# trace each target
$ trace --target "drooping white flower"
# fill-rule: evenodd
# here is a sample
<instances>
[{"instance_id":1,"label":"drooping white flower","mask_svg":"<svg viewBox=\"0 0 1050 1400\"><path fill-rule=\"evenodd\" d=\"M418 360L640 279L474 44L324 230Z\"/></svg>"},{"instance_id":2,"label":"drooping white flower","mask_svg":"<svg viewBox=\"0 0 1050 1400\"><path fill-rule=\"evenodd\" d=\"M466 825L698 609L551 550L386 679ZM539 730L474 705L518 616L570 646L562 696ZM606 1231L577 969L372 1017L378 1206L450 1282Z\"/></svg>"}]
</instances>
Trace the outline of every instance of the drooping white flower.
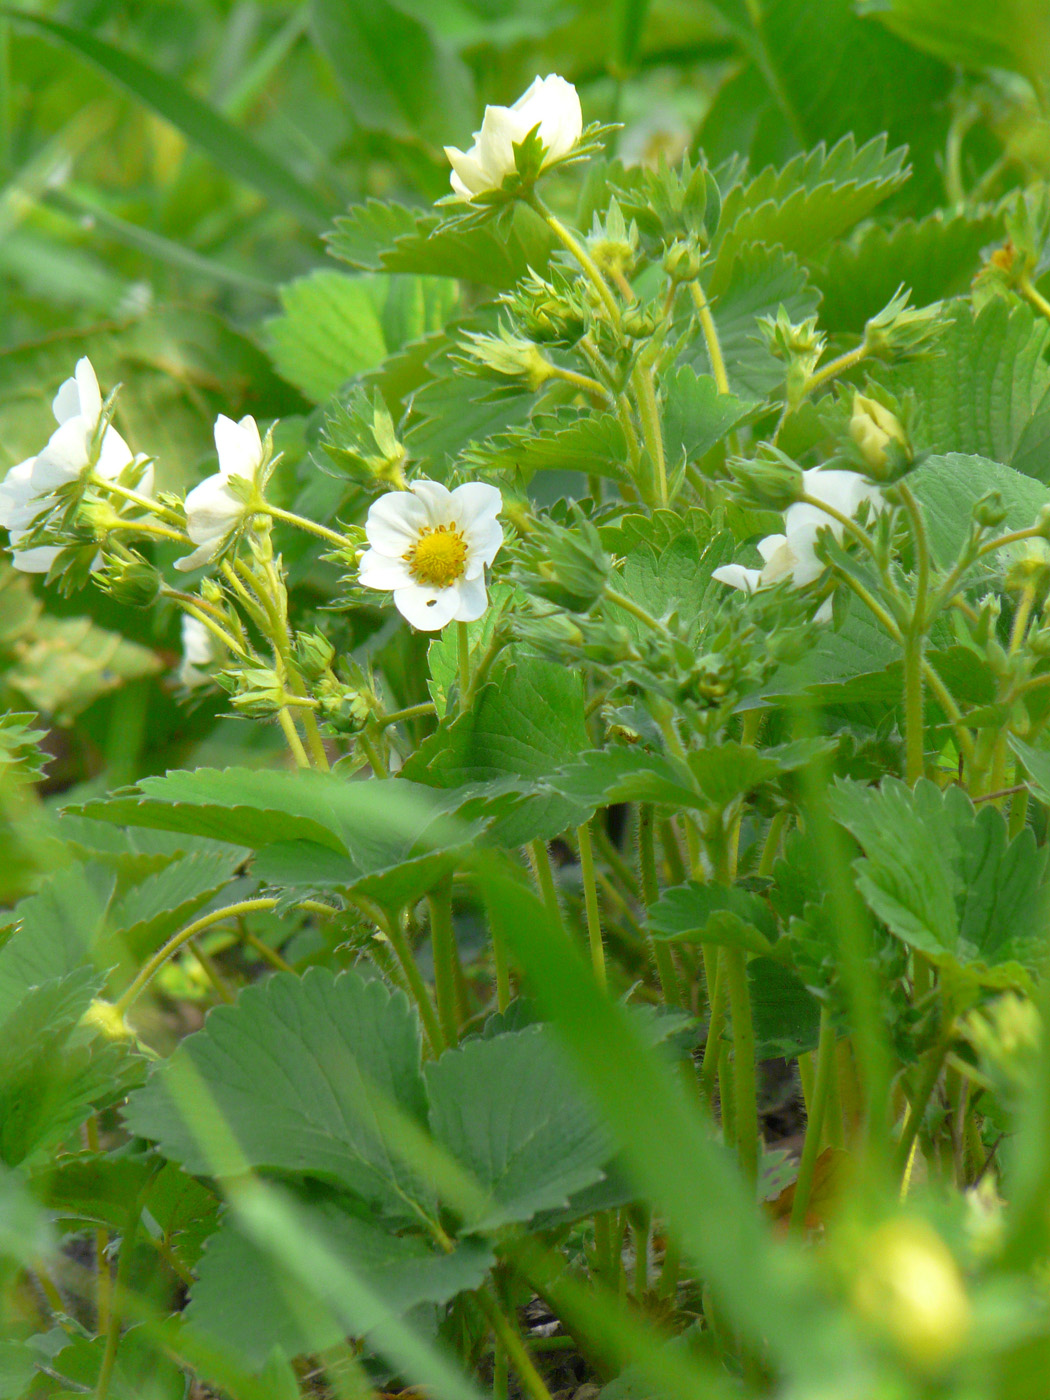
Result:
<instances>
[{"instance_id":1,"label":"drooping white flower","mask_svg":"<svg viewBox=\"0 0 1050 1400\"><path fill-rule=\"evenodd\" d=\"M580 139L583 125L581 105L575 86L553 73L544 78L537 77L527 90L511 107L487 106L480 131L474 132L474 144L466 153L454 147L445 147L445 153L453 167L450 179L454 192L466 201L485 191L501 189L503 178L516 170L513 146L520 143L536 127L545 151L541 168L569 154Z\"/></svg>"},{"instance_id":2,"label":"drooping white flower","mask_svg":"<svg viewBox=\"0 0 1050 1400\"><path fill-rule=\"evenodd\" d=\"M858 473L815 468L803 471L803 492L813 500L794 502L784 513L784 533L764 537L756 546L763 560L761 570L733 564L714 569L712 578L729 586L751 592L789 577L795 587L801 587L816 580L825 569L815 550L819 531L828 529L836 540L842 540L846 525L815 502L820 502L851 520L866 501L875 512L884 506L881 490ZM827 598L816 614L817 620L828 620L831 615L831 600Z\"/></svg>"},{"instance_id":3,"label":"drooping white flower","mask_svg":"<svg viewBox=\"0 0 1050 1400\"><path fill-rule=\"evenodd\" d=\"M206 683L210 678L201 668L210 665L216 658L215 640L212 633L199 619L187 614L182 618L182 638L183 656L179 671L179 679L182 685L191 689Z\"/></svg>"},{"instance_id":4,"label":"drooping white flower","mask_svg":"<svg viewBox=\"0 0 1050 1400\"><path fill-rule=\"evenodd\" d=\"M503 530L496 517L502 506L501 492L493 486L476 482L464 484L451 491L439 483L419 479L406 491L389 492L371 504L365 528L370 547L360 559L359 580L365 587L393 592L394 604L406 619L420 631L437 631L452 621L469 622L481 617L487 605L485 570L491 564L503 541Z\"/></svg>"},{"instance_id":5,"label":"drooping white flower","mask_svg":"<svg viewBox=\"0 0 1050 1400\"><path fill-rule=\"evenodd\" d=\"M185 500L188 534L198 548L189 555L175 562L175 568L184 571L192 570L211 560L248 513L250 490L243 487L239 489L230 483L243 481L249 489L257 483L258 475L265 462L266 454L255 419L249 415L236 422L220 414L213 428L220 471L201 482L189 492Z\"/></svg>"},{"instance_id":6,"label":"drooping white flower","mask_svg":"<svg viewBox=\"0 0 1050 1400\"><path fill-rule=\"evenodd\" d=\"M107 423L99 440L102 400L97 378L89 360L85 356L78 361L74 376L63 382L51 405L58 426L41 453L13 467L0 485L0 524L9 530L13 565L24 572L47 572L60 550L59 546L37 546L24 550L17 549L20 541L29 533L34 521L58 505L57 491L90 470L112 482L136 459L116 429ZM153 466L147 463L143 468L137 489L149 495L153 487Z\"/></svg>"}]
</instances>

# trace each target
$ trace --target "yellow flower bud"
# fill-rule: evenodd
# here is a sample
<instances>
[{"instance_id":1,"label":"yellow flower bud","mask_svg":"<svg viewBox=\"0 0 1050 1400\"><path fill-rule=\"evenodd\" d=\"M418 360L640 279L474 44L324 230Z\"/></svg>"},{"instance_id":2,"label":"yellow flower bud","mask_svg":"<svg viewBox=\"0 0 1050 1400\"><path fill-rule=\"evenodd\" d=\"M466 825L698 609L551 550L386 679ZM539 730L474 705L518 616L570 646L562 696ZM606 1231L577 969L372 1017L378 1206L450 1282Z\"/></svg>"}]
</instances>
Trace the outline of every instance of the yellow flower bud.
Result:
<instances>
[{"instance_id":1,"label":"yellow flower bud","mask_svg":"<svg viewBox=\"0 0 1050 1400\"><path fill-rule=\"evenodd\" d=\"M122 1014L115 1005L103 999L94 998L81 1018L80 1024L96 1031L109 1040L126 1040L131 1038L131 1032L126 1024Z\"/></svg>"},{"instance_id":2,"label":"yellow flower bud","mask_svg":"<svg viewBox=\"0 0 1050 1400\"><path fill-rule=\"evenodd\" d=\"M859 448L866 463L876 473L882 473L886 468L888 462L886 448L892 440L907 448L907 438L903 428L896 416L874 399L855 393L853 404L853 411L849 427L850 435Z\"/></svg>"},{"instance_id":3,"label":"yellow flower bud","mask_svg":"<svg viewBox=\"0 0 1050 1400\"><path fill-rule=\"evenodd\" d=\"M920 1220L899 1220L881 1225L867 1240L866 1255L854 1282L853 1299L855 1309L913 1365L930 1374L940 1373L960 1354L971 1323L971 1309L959 1270L951 1253L935 1230Z\"/></svg>"}]
</instances>

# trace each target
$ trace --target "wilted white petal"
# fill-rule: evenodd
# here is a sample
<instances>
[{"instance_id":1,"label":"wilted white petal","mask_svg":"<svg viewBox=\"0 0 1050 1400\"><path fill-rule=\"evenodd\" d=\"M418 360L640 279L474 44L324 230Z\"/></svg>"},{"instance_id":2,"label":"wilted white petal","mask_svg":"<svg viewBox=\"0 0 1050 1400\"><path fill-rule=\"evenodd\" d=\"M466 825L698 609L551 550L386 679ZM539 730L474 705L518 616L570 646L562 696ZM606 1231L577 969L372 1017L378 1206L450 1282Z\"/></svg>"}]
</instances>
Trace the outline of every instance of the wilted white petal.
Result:
<instances>
[{"instance_id":1,"label":"wilted white petal","mask_svg":"<svg viewBox=\"0 0 1050 1400\"><path fill-rule=\"evenodd\" d=\"M429 523L425 505L410 492L388 492L370 505L365 527L366 536L373 549L391 557L400 558L414 543L421 529Z\"/></svg>"},{"instance_id":2,"label":"wilted white petal","mask_svg":"<svg viewBox=\"0 0 1050 1400\"><path fill-rule=\"evenodd\" d=\"M221 475L242 477L253 481L262 458L263 448L258 428L254 418L249 415L237 422L220 413L214 427L214 436Z\"/></svg>"},{"instance_id":3,"label":"wilted white petal","mask_svg":"<svg viewBox=\"0 0 1050 1400\"><path fill-rule=\"evenodd\" d=\"M208 665L214 658L215 652L213 636L207 626L198 619L184 614L181 627L183 652L186 660L197 666Z\"/></svg>"},{"instance_id":4,"label":"wilted white petal","mask_svg":"<svg viewBox=\"0 0 1050 1400\"><path fill-rule=\"evenodd\" d=\"M433 589L414 583L406 587L395 589L393 595L395 606L411 625L421 631L437 631L455 618L459 602L459 594L456 588Z\"/></svg>"},{"instance_id":5,"label":"wilted white petal","mask_svg":"<svg viewBox=\"0 0 1050 1400\"><path fill-rule=\"evenodd\" d=\"M369 549L360 558L358 580L363 586L383 591L412 586L414 581L406 563L400 558L392 558L373 549Z\"/></svg>"},{"instance_id":6,"label":"wilted white petal","mask_svg":"<svg viewBox=\"0 0 1050 1400\"><path fill-rule=\"evenodd\" d=\"M458 594L458 605L453 619L460 622L470 622L479 619L484 613L488 603L487 591L483 573L479 573L476 577L464 576L455 587Z\"/></svg>"}]
</instances>

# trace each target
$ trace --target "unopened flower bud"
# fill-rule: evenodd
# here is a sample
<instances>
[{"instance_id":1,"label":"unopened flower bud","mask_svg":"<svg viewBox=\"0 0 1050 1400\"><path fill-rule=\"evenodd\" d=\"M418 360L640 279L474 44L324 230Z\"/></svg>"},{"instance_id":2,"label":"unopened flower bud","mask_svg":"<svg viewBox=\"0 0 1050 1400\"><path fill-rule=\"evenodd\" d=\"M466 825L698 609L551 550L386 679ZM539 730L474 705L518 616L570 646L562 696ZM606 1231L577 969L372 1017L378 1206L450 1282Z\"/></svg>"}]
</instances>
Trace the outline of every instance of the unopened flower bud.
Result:
<instances>
[{"instance_id":1,"label":"unopened flower bud","mask_svg":"<svg viewBox=\"0 0 1050 1400\"><path fill-rule=\"evenodd\" d=\"M652 314L642 308L633 308L624 315L622 323L624 333L633 339L643 339L652 335L656 325L655 319Z\"/></svg>"},{"instance_id":2,"label":"unopened flower bud","mask_svg":"<svg viewBox=\"0 0 1050 1400\"><path fill-rule=\"evenodd\" d=\"M613 565L602 546L597 530L578 508L573 507L571 524L566 527L549 520L544 521L530 540L531 554L528 565L515 570L515 576L526 590L572 612L586 613L604 592Z\"/></svg>"},{"instance_id":3,"label":"unopened flower bud","mask_svg":"<svg viewBox=\"0 0 1050 1400\"><path fill-rule=\"evenodd\" d=\"M674 284L694 281L699 275L702 264L702 257L699 249L691 241L677 241L666 250L663 257L663 269Z\"/></svg>"},{"instance_id":4,"label":"unopened flower bud","mask_svg":"<svg viewBox=\"0 0 1050 1400\"><path fill-rule=\"evenodd\" d=\"M295 655L299 668L304 676L311 681L318 681L330 668L335 656L335 650L331 643L318 632L297 633L295 643Z\"/></svg>"},{"instance_id":5,"label":"unopened flower bud","mask_svg":"<svg viewBox=\"0 0 1050 1400\"><path fill-rule=\"evenodd\" d=\"M733 475L736 496L744 503L760 509L783 511L804 494L804 482L802 469L777 449L768 444L762 444L759 455L753 459L733 458L727 463Z\"/></svg>"},{"instance_id":6,"label":"unopened flower bud","mask_svg":"<svg viewBox=\"0 0 1050 1400\"><path fill-rule=\"evenodd\" d=\"M246 667L221 672L216 678L231 695L231 703L239 713L256 718L273 717L285 704L287 698L283 682L273 669L262 667Z\"/></svg>"},{"instance_id":7,"label":"unopened flower bud","mask_svg":"<svg viewBox=\"0 0 1050 1400\"><path fill-rule=\"evenodd\" d=\"M123 557L103 553L104 571L98 575L99 584L116 600L129 606L140 607L149 607L159 595L163 581L159 571L139 555L130 560Z\"/></svg>"},{"instance_id":8,"label":"unopened flower bud","mask_svg":"<svg viewBox=\"0 0 1050 1400\"><path fill-rule=\"evenodd\" d=\"M534 343L516 335L505 326L501 326L497 335L467 333L464 350L471 359L498 377L521 378L534 393L551 378L554 368Z\"/></svg>"},{"instance_id":9,"label":"unopened flower bud","mask_svg":"<svg viewBox=\"0 0 1050 1400\"><path fill-rule=\"evenodd\" d=\"M113 1041L128 1040L131 1036L131 1032L125 1022L124 1018L115 1005L103 999L94 998L80 1019L81 1025L92 1030Z\"/></svg>"},{"instance_id":10,"label":"unopened flower bud","mask_svg":"<svg viewBox=\"0 0 1050 1400\"><path fill-rule=\"evenodd\" d=\"M882 1225L870 1236L853 1287L853 1304L868 1323L899 1351L908 1362L927 1375L938 1375L960 1354L971 1326L971 1309L957 1264L941 1237L921 1220L895 1220Z\"/></svg>"},{"instance_id":11,"label":"unopened flower bud","mask_svg":"<svg viewBox=\"0 0 1050 1400\"><path fill-rule=\"evenodd\" d=\"M904 452L900 454L909 460L911 455L906 433L898 418L874 398L855 393L849 429L851 438L858 448L871 476L878 480L886 480L891 466L891 444L896 443Z\"/></svg>"},{"instance_id":12,"label":"unopened flower bud","mask_svg":"<svg viewBox=\"0 0 1050 1400\"><path fill-rule=\"evenodd\" d=\"M981 496L972 508L972 516L976 524L983 529L993 529L1001 525L1006 518L1008 512L1000 492L996 491L991 491Z\"/></svg>"},{"instance_id":13,"label":"unopened flower bud","mask_svg":"<svg viewBox=\"0 0 1050 1400\"><path fill-rule=\"evenodd\" d=\"M223 604L225 600L222 587L213 579L206 576L202 580L198 588L203 599L213 606Z\"/></svg>"}]
</instances>

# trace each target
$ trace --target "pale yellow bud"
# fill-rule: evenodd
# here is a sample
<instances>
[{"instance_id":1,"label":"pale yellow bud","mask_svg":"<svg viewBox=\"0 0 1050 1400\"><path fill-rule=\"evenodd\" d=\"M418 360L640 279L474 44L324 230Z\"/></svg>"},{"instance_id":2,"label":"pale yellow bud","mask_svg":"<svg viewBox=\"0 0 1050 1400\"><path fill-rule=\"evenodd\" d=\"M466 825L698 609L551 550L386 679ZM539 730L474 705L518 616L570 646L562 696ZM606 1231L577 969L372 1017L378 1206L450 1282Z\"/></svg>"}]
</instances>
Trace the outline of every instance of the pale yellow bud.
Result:
<instances>
[{"instance_id":1,"label":"pale yellow bud","mask_svg":"<svg viewBox=\"0 0 1050 1400\"><path fill-rule=\"evenodd\" d=\"M903 428L897 417L876 400L856 393L853 402L853 411L849 427L850 435L859 448L866 463L877 473L885 470L887 463L887 447L892 440L907 448L907 439Z\"/></svg>"},{"instance_id":2,"label":"pale yellow bud","mask_svg":"<svg viewBox=\"0 0 1050 1400\"><path fill-rule=\"evenodd\" d=\"M858 1271L853 1290L854 1306L911 1364L932 1375L941 1372L960 1354L971 1324L971 1310L960 1273L953 1256L938 1234L922 1220L894 1220L879 1227L867 1240L865 1260Z\"/></svg>"},{"instance_id":3,"label":"pale yellow bud","mask_svg":"<svg viewBox=\"0 0 1050 1400\"><path fill-rule=\"evenodd\" d=\"M109 1040L128 1040L132 1034L125 1022L122 1014L113 1003L95 997L81 1018L80 1024L96 1031Z\"/></svg>"}]
</instances>

